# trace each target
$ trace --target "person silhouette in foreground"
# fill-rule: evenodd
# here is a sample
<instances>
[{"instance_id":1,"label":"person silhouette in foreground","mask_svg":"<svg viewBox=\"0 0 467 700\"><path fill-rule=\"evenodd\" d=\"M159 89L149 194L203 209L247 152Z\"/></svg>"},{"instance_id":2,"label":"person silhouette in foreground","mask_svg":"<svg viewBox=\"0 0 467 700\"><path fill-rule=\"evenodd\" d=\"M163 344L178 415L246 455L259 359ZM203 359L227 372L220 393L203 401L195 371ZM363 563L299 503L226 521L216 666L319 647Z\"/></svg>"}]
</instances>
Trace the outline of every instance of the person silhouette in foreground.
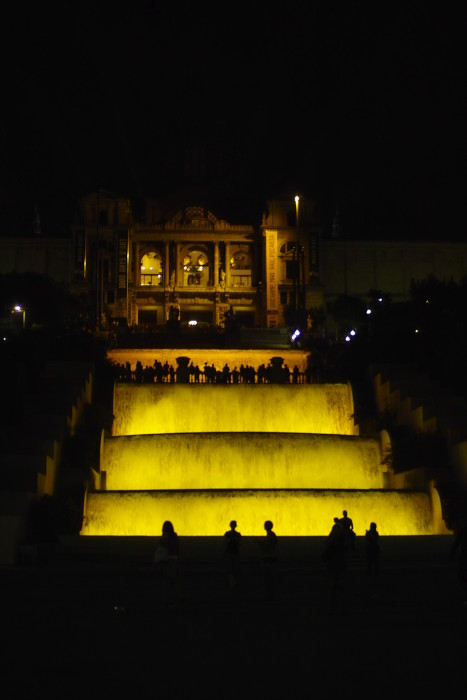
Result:
<instances>
[{"instance_id":1,"label":"person silhouette in foreground","mask_svg":"<svg viewBox=\"0 0 467 700\"><path fill-rule=\"evenodd\" d=\"M350 546L348 532L347 528L342 524L342 520L336 517L332 528L328 536L323 554L323 560L330 575L331 581L331 611L333 612L335 607L337 595L340 591L342 595L342 604L344 607L345 601L345 593L344 580L347 569L347 563L349 550Z\"/></svg>"},{"instance_id":2,"label":"person silhouette in foreground","mask_svg":"<svg viewBox=\"0 0 467 700\"><path fill-rule=\"evenodd\" d=\"M379 539L379 535L376 523L371 522L370 527L365 534L365 547L367 567L367 574L370 575L379 573L380 548Z\"/></svg>"},{"instance_id":3,"label":"person silhouette in foreground","mask_svg":"<svg viewBox=\"0 0 467 700\"><path fill-rule=\"evenodd\" d=\"M462 604L467 607L467 517L455 529L455 534L453 543L450 552L450 560L453 561L457 555L458 559L457 570L458 577L463 593L463 599Z\"/></svg>"},{"instance_id":4,"label":"person silhouette in foreground","mask_svg":"<svg viewBox=\"0 0 467 700\"><path fill-rule=\"evenodd\" d=\"M277 560L277 538L276 534L273 530L273 525L272 521L268 520L264 522L264 529L266 533L265 537L260 540L260 544L262 548L262 555L261 562L263 571L264 583L267 595L272 596L274 592L275 580L275 571Z\"/></svg>"},{"instance_id":5,"label":"person silhouette in foreground","mask_svg":"<svg viewBox=\"0 0 467 700\"><path fill-rule=\"evenodd\" d=\"M237 526L237 522L233 519L230 523L230 529L224 535L224 545L225 543L224 557L228 574L229 585L231 589L237 584L239 575L239 557L241 534L236 530Z\"/></svg>"},{"instance_id":6,"label":"person silhouette in foreground","mask_svg":"<svg viewBox=\"0 0 467 700\"><path fill-rule=\"evenodd\" d=\"M330 535L331 535L336 532L337 529L342 528L342 526L338 517L334 517L333 522L334 523L331 530Z\"/></svg>"},{"instance_id":7,"label":"person silhouette in foreground","mask_svg":"<svg viewBox=\"0 0 467 700\"><path fill-rule=\"evenodd\" d=\"M351 549L355 550L355 534L353 526L353 521L348 515L347 510L343 510L343 516L339 521L343 527L347 535Z\"/></svg>"},{"instance_id":8,"label":"person silhouette in foreground","mask_svg":"<svg viewBox=\"0 0 467 700\"><path fill-rule=\"evenodd\" d=\"M178 536L171 521L164 521L162 528L162 535L155 552L153 560L157 571L168 583L172 588L177 583L179 570L179 545Z\"/></svg>"}]
</instances>

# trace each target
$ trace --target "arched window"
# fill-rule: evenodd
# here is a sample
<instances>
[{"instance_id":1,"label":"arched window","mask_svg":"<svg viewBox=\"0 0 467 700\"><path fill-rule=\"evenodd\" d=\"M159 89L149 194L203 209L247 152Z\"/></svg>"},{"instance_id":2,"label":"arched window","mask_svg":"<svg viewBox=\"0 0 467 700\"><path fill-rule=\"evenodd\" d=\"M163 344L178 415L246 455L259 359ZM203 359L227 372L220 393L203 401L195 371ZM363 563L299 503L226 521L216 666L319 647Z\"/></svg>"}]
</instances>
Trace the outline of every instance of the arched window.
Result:
<instances>
[{"instance_id":1,"label":"arched window","mask_svg":"<svg viewBox=\"0 0 467 700\"><path fill-rule=\"evenodd\" d=\"M282 262L282 267L281 282L284 283L291 282L297 278L298 270L297 259L296 257L297 245L296 241L286 241L280 248L280 258Z\"/></svg>"},{"instance_id":2,"label":"arched window","mask_svg":"<svg viewBox=\"0 0 467 700\"><path fill-rule=\"evenodd\" d=\"M156 250L150 250L143 255L141 259L141 286L157 286L162 284L162 257Z\"/></svg>"},{"instance_id":3,"label":"arched window","mask_svg":"<svg viewBox=\"0 0 467 700\"><path fill-rule=\"evenodd\" d=\"M231 286L246 286L250 287L252 283L252 258L251 251L245 246L241 246L232 251L230 261L230 282Z\"/></svg>"},{"instance_id":4,"label":"arched window","mask_svg":"<svg viewBox=\"0 0 467 700\"><path fill-rule=\"evenodd\" d=\"M183 286L208 286L209 282L209 260L205 251L195 248L186 251L183 258Z\"/></svg>"}]
</instances>

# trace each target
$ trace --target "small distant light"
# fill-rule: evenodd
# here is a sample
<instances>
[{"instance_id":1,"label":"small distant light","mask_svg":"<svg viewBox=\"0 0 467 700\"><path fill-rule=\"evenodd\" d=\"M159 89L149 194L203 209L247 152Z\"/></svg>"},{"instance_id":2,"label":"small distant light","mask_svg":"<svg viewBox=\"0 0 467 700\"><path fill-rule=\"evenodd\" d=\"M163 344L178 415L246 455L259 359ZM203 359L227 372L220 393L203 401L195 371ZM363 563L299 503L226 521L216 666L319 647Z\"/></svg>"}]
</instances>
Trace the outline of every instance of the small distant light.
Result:
<instances>
[{"instance_id":1,"label":"small distant light","mask_svg":"<svg viewBox=\"0 0 467 700\"><path fill-rule=\"evenodd\" d=\"M369 315L373 312L372 311L369 307L366 311L366 314Z\"/></svg>"},{"instance_id":2,"label":"small distant light","mask_svg":"<svg viewBox=\"0 0 467 700\"><path fill-rule=\"evenodd\" d=\"M300 332L297 328L292 335L291 337L293 342L298 336L300 336Z\"/></svg>"},{"instance_id":3,"label":"small distant light","mask_svg":"<svg viewBox=\"0 0 467 700\"><path fill-rule=\"evenodd\" d=\"M150 269L151 272L153 269L153 267L148 268Z\"/></svg>"},{"instance_id":4,"label":"small distant light","mask_svg":"<svg viewBox=\"0 0 467 700\"><path fill-rule=\"evenodd\" d=\"M352 329L350 332L351 337L352 336L355 336L356 335L356 331Z\"/></svg>"},{"instance_id":5,"label":"small distant light","mask_svg":"<svg viewBox=\"0 0 467 700\"><path fill-rule=\"evenodd\" d=\"M15 305L14 310L18 312L22 311L22 309L20 305Z\"/></svg>"},{"instance_id":6,"label":"small distant light","mask_svg":"<svg viewBox=\"0 0 467 700\"><path fill-rule=\"evenodd\" d=\"M197 325L197 321L195 320L190 320L188 323L188 325L192 326L196 326Z\"/></svg>"},{"instance_id":7,"label":"small distant light","mask_svg":"<svg viewBox=\"0 0 467 700\"><path fill-rule=\"evenodd\" d=\"M378 297L378 302L382 302L383 300L381 296L379 299Z\"/></svg>"},{"instance_id":8,"label":"small distant light","mask_svg":"<svg viewBox=\"0 0 467 700\"><path fill-rule=\"evenodd\" d=\"M346 343L347 342L350 342L350 337L348 334L345 338Z\"/></svg>"},{"instance_id":9,"label":"small distant light","mask_svg":"<svg viewBox=\"0 0 467 700\"><path fill-rule=\"evenodd\" d=\"M415 333L418 334L419 333L419 329L415 329Z\"/></svg>"},{"instance_id":10,"label":"small distant light","mask_svg":"<svg viewBox=\"0 0 467 700\"><path fill-rule=\"evenodd\" d=\"M8 339L5 337L3 337L3 341L6 341Z\"/></svg>"},{"instance_id":11,"label":"small distant light","mask_svg":"<svg viewBox=\"0 0 467 700\"><path fill-rule=\"evenodd\" d=\"M141 269L144 270L146 269L145 266L142 266Z\"/></svg>"},{"instance_id":12,"label":"small distant light","mask_svg":"<svg viewBox=\"0 0 467 700\"><path fill-rule=\"evenodd\" d=\"M429 299L426 299L425 303L428 304L430 303Z\"/></svg>"}]
</instances>

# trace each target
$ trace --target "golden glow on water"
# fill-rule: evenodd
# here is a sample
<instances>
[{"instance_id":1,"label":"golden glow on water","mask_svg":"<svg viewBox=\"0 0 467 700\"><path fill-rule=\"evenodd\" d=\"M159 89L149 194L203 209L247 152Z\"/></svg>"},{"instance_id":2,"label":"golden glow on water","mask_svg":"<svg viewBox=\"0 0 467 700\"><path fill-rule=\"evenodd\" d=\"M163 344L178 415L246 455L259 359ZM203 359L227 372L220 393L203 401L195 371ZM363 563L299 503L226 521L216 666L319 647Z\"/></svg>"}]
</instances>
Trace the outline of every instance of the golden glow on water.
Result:
<instances>
[{"instance_id":1,"label":"golden glow on water","mask_svg":"<svg viewBox=\"0 0 467 700\"><path fill-rule=\"evenodd\" d=\"M180 536L218 536L224 534L231 519L237 520L239 531L246 536L264 536L264 520L272 520L277 534L285 536L324 536L329 533L334 517L348 509L358 535L363 535L371 521L377 522L380 535L427 535L444 533L439 496L435 490L423 492L385 489L390 475L382 472L380 440L359 436L353 421L353 398L350 385L251 385L115 384L112 435L103 440L101 455L102 491L88 492L82 535L159 536L164 520L172 520ZM212 351L203 351L207 359Z\"/></svg>"},{"instance_id":2,"label":"golden glow on water","mask_svg":"<svg viewBox=\"0 0 467 700\"><path fill-rule=\"evenodd\" d=\"M264 536L264 520L272 519L276 533L283 536L322 536L328 534L335 515L340 516L343 509L347 509L352 518L357 535L363 535L372 520L377 522L380 535L433 535L432 511L429 494L394 491L259 491L245 491L123 492L89 493L88 498L88 511L82 535L105 535L122 536L160 535L162 523L167 519L172 521L180 536L218 536L224 534L231 519L237 520L239 532L247 536Z\"/></svg>"},{"instance_id":3,"label":"golden glow on water","mask_svg":"<svg viewBox=\"0 0 467 700\"><path fill-rule=\"evenodd\" d=\"M215 432L281 432L349 435L354 434L352 391L347 384L307 385L262 385L211 385L129 384L115 384L114 401L114 419L112 431L113 436L172 433Z\"/></svg>"},{"instance_id":4,"label":"golden glow on water","mask_svg":"<svg viewBox=\"0 0 467 700\"><path fill-rule=\"evenodd\" d=\"M379 441L351 436L280 433L214 433L204 434L187 434L151 435L109 438L105 440L101 469L106 471L106 486L108 490L215 489L252 489L256 488L283 489L323 488L376 489L383 487L383 477L380 464L381 455Z\"/></svg>"}]
</instances>

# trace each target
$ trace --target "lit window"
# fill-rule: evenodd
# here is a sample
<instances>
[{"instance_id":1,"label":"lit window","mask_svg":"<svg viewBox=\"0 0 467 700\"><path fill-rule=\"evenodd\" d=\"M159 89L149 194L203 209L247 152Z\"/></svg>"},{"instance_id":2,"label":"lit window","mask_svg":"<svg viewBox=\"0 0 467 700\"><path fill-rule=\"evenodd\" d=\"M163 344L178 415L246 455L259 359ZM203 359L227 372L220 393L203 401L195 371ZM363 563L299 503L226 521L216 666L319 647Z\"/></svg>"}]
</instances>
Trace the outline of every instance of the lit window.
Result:
<instances>
[{"instance_id":1,"label":"lit window","mask_svg":"<svg viewBox=\"0 0 467 700\"><path fill-rule=\"evenodd\" d=\"M157 251L152 250L144 254L141 260L141 286L159 286L162 282L162 259L160 255Z\"/></svg>"}]
</instances>

